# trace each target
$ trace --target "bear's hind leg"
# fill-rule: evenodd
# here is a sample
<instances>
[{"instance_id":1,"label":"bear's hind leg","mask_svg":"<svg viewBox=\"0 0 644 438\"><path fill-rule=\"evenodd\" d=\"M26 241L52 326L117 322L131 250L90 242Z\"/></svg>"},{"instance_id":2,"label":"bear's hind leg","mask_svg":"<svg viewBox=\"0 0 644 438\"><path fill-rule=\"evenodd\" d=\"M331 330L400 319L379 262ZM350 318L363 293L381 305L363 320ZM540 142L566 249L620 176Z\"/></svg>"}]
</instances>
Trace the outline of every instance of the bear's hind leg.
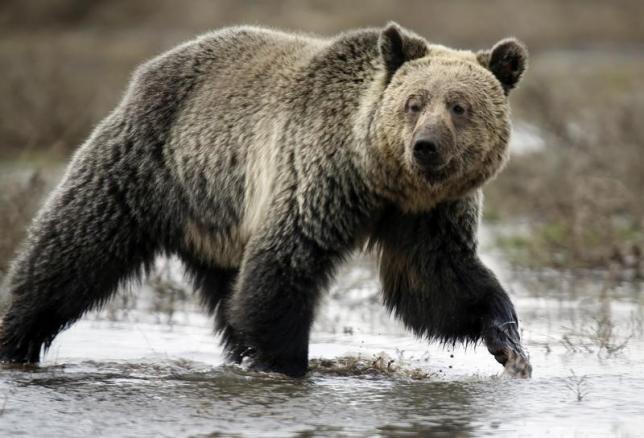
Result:
<instances>
[{"instance_id":1,"label":"bear's hind leg","mask_svg":"<svg viewBox=\"0 0 644 438\"><path fill-rule=\"evenodd\" d=\"M229 323L226 311L227 302L232 294L232 289L239 273L239 268L222 268L198 261L186 254L181 256L188 275L191 279L194 286L201 296L202 303L211 315L215 315L215 331L222 335L222 342L228 358L231 362L239 364L250 349L244 345Z\"/></svg>"},{"instance_id":2,"label":"bear's hind leg","mask_svg":"<svg viewBox=\"0 0 644 438\"><path fill-rule=\"evenodd\" d=\"M114 293L121 282L136 276L149 267L154 255L154 246L129 212L126 201L114 195L116 189L111 179L103 179L99 185L96 178L83 181L82 175L75 175L73 179L68 179L41 211L31 227L28 238L13 264L7 282L11 303L0 324L0 362L35 363L39 361L41 350L48 348L56 335L77 320L87 311L101 305Z\"/></svg>"},{"instance_id":3,"label":"bear's hind leg","mask_svg":"<svg viewBox=\"0 0 644 438\"><path fill-rule=\"evenodd\" d=\"M319 294L329 281L335 264L341 257L334 251L322 248L303 233L291 217L274 223L262 236L249 243L237 285L226 309L231 326L250 349L251 367L259 371L279 372L292 377L302 377L308 371L308 351L309 335Z\"/></svg>"}]
</instances>

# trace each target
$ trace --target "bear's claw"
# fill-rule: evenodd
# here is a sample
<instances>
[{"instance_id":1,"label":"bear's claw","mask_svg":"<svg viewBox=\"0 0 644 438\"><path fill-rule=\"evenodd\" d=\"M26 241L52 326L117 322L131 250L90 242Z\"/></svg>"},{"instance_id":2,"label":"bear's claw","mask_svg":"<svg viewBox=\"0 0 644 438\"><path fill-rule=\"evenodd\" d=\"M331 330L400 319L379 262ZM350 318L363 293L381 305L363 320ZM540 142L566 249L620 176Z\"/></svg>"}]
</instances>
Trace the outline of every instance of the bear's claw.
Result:
<instances>
[{"instance_id":1,"label":"bear's claw","mask_svg":"<svg viewBox=\"0 0 644 438\"><path fill-rule=\"evenodd\" d=\"M509 349L506 355L507 358L504 365L505 370L505 374L511 377L522 378L530 378L532 374L532 367L527 356L523 351L517 352Z\"/></svg>"},{"instance_id":2,"label":"bear's claw","mask_svg":"<svg viewBox=\"0 0 644 438\"><path fill-rule=\"evenodd\" d=\"M532 367L530 363L529 358L521 346L519 339L519 335L514 325L510 327L502 325L494 327L488 331L485 340L488 350L505 369L505 374L511 377L524 378L530 378L532 374Z\"/></svg>"}]
</instances>

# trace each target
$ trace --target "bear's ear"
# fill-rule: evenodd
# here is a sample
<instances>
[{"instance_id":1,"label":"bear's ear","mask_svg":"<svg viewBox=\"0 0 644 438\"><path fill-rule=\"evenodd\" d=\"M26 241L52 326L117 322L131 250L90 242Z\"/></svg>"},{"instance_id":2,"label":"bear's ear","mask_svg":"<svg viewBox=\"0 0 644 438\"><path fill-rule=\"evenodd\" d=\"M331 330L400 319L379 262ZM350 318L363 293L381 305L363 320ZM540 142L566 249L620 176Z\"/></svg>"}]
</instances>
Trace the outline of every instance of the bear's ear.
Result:
<instances>
[{"instance_id":1,"label":"bear's ear","mask_svg":"<svg viewBox=\"0 0 644 438\"><path fill-rule=\"evenodd\" d=\"M503 86L506 96L514 88L515 88L527 66L528 58L528 52L526 46L520 41L514 38L509 38L499 41L491 50L479 51L477 54L477 59L480 64L491 71Z\"/></svg>"},{"instance_id":2,"label":"bear's ear","mask_svg":"<svg viewBox=\"0 0 644 438\"><path fill-rule=\"evenodd\" d=\"M395 22L390 22L381 32L378 41L378 47L383 60L388 75L387 83L393 75L405 62L425 56L428 52L428 47L425 40L419 36L405 30Z\"/></svg>"}]
</instances>

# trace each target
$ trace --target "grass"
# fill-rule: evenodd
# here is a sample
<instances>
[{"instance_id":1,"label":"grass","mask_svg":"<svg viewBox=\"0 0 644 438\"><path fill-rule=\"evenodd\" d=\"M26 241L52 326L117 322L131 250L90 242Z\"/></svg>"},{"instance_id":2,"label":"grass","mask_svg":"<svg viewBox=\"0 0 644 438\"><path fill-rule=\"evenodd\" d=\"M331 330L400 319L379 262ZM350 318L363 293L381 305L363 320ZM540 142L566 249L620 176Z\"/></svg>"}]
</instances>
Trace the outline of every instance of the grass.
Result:
<instances>
[{"instance_id":1,"label":"grass","mask_svg":"<svg viewBox=\"0 0 644 438\"><path fill-rule=\"evenodd\" d=\"M584 400L588 396L589 392L587 387L588 379L586 375L581 376L577 376L573 369L570 370L571 375L567 378L565 384L566 388L573 392L577 401L580 402Z\"/></svg>"},{"instance_id":2,"label":"grass","mask_svg":"<svg viewBox=\"0 0 644 438\"><path fill-rule=\"evenodd\" d=\"M515 119L533 124L543 135L546 148L515 157L498 179L487 187L486 220L508 223L524 219L530 222L530 233L505 234L499 240L517 266L615 268L631 279L644 277L644 163L644 127L640 122L644 116L644 61L636 49L644 40L644 28L632 20L644 14L644 3L635 0L570 2L552 0L520 3L508 0L481 3L470 0L428 2L412 0L403 8L395 1L379 1L376 7L346 9L344 1L334 0L322 3L313 0L248 3L229 0L194 0L188 9L173 0L97 1L90 8L74 0L43 2L34 0L10 0L0 4L0 121L0 161L21 159L52 161L66 159L119 100L135 65L201 32L235 23L253 23L329 34L360 26L380 26L392 18L437 42L468 48L487 48L498 39L512 33L526 41L531 50L531 66L519 89L511 94ZM0 191L0 276L4 270L34 210L30 187L14 187L13 183ZM566 50L603 47L603 51Z\"/></svg>"},{"instance_id":3,"label":"grass","mask_svg":"<svg viewBox=\"0 0 644 438\"><path fill-rule=\"evenodd\" d=\"M618 224L609 230L612 235L606 237L606 230L591 224L579 232L575 232L569 221L561 220L556 222L536 223L531 225L529 233L516 233L496 237L496 244L504 251L511 263L532 268L539 268L545 266L561 269L582 268L609 268L614 265L623 273L629 273L630 279L642 280L641 252L642 232L631 225L624 228Z\"/></svg>"},{"instance_id":4,"label":"grass","mask_svg":"<svg viewBox=\"0 0 644 438\"><path fill-rule=\"evenodd\" d=\"M3 230L0 234L0 279L8 269L9 261L14 254L20 242L24 239L27 226L43 198L47 188L47 184L41 173L35 169L24 181L2 179L3 189L0 193L0 230Z\"/></svg>"},{"instance_id":5,"label":"grass","mask_svg":"<svg viewBox=\"0 0 644 438\"><path fill-rule=\"evenodd\" d=\"M517 105L524 118L537 126L544 138L545 148L528 153L515 155L504 172L486 188L487 201L485 218L490 221L507 222L519 221L529 224L528 230L498 234L498 245L507 250L514 264L531 267L616 269L627 279L643 280L644 264L644 160L640 159L644 151L644 127L639 121L644 115L644 95L635 91L644 88L644 59L632 63L619 66L619 81L614 74L615 69L599 66L593 74L582 64L577 66L583 75L567 75L544 66L531 73L535 76L517 94Z\"/></svg>"},{"instance_id":6,"label":"grass","mask_svg":"<svg viewBox=\"0 0 644 438\"><path fill-rule=\"evenodd\" d=\"M593 325L588 327L583 327L579 329L565 328L562 337L562 343L568 352L573 353L594 353L603 358L610 358L621 354L627 347L629 342L634 335L634 331L627 335L620 334L616 329L615 323L608 317L604 315L593 319Z\"/></svg>"},{"instance_id":7,"label":"grass","mask_svg":"<svg viewBox=\"0 0 644 438\"><path fill-rule=\"evenodd\" d=\"M432 374L420 368L406 367L402 361L403 358L395 359L383 352L371 356L367 358L360 356L347 356L330 359L310 359L309 366L312 372L344 377L353 376L370 376L374 377L379 376L391 377L395 376L408 378L414 380L426 380L431 378Z\"/></svg>"}]
</instances>

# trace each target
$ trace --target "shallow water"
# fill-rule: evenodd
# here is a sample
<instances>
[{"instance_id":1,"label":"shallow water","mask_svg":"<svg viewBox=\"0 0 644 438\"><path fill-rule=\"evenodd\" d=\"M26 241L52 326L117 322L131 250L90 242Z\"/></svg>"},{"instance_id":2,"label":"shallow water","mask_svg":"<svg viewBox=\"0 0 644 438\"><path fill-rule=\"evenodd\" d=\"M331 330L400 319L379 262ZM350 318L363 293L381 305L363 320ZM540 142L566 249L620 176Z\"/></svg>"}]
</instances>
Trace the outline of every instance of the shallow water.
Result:
<instances>
[{"instance_id":1,"label":"shallow water","mask_svg":"<svg viewBox=\"0 0 644 438\"><path fill-rule=\"evenodd\" d=\"M607 288L599 275L581 279L558 273L512 273L499 268L498 258L488 255L487 260L502 272L522 318L523 335L535 369L532 380L509 380L484 347L447 349L414 338L386 314L378 300L377 284L371 263L357 259L344 270L325 300L316 323L311 346L312 370L305 379L294 380L275 375L251 373L240 367L225 365L217 340L211 333L211 321L190 302L174 305L172 313L145 297L149 290L136 291L143 295L127 312L119 308L127 300L117 300L111 310L91 314L57 338L41 367L0 369L0 436L231 436L314 436L333 435L356 436L477 436L481 435L510 436L639 436L644 426L644 338L643 333L644 295L631 285Z\"/></svg>"}]
</instances>

